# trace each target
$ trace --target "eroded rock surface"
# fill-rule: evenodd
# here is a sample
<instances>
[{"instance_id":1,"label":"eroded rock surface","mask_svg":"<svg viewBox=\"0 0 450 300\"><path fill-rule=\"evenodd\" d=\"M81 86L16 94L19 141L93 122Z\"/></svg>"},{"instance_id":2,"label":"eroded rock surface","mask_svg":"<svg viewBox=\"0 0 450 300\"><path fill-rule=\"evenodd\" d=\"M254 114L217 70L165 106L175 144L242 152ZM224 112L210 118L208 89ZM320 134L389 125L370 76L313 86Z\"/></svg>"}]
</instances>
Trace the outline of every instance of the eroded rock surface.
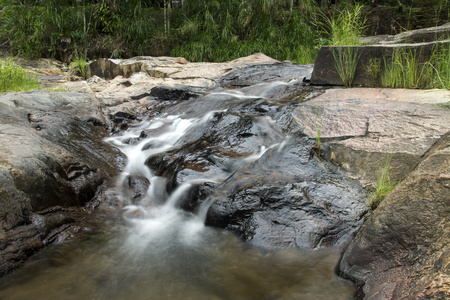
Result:
<instances>
[{"instance_id":1,"label":"eroded rock surface","mask_svg":"<svg viewBox=\"0 0 450 300\"><path fill-rule=\"evenodd\" d=\"M382 203L369 218L344 254L340 265L340 269L343 275L359 284L367 299L450 299L450 224L449 220L450 206L450 134L446 134L425 156L411 174L401 183L394 190Z\"/></svg>"},{"instance_id":2,"label":"eroded rock surface","mask_svg":"<svg viewBox=\"0 0 450 300\"><path fill-rule=\"evenodd\" d=\"M178 104L165 110L164 114L177 115L182 112L185 118L209 116L201 126L194 127L181 138L176 149L149 158L146 163L157 175L167 178L167 189L170 194L185 183L192 184L190 191L179 203L185 210L198 211L206 201L213 203L207 214L206 224L231 230L251 245L268 249L291 247L314 249L344 246L350 241L363 221L363 216L367 213L366 194L359 183L341 174L332 165L318 160L313 149L315 143L309 138L301 137L293 121L291 112L299 104L293 94L301 95L302 85L294 82L288 84L259 84L230 92L219 92Z\"/></svg>"},{"instance_id":3,"label":"eroded rock surface","mask_svg":"<svg viewBox=\"0 0 450 300\"><path fill-rule=\"evenodd\" d=\"M71 230L77 227L79 231L83 231L83 225L76 223L82 220L83 212L72 207L81 207L93 198L99 186L115 175L119 166L116 157L120 156L117 150L104 143L101 138L108 133L103 126L94 126L99 123L97 107L88 95L73 93L56 93L45 91L33 91L25 93L8 93L0 97L0 237L1 261L0 273L5 273L21 264L26 257L45 245L64 238L56 236L63 231Z\"/></svg>"}]
</instances>

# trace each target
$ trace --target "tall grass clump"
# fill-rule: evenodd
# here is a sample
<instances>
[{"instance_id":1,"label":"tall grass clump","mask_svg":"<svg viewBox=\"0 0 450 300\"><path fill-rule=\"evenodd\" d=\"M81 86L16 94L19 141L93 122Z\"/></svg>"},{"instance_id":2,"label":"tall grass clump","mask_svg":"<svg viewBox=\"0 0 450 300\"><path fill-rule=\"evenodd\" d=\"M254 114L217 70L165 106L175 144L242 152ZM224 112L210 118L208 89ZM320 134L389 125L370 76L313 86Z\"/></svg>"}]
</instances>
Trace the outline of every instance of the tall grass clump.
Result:
<instances>
[{"instance_id":1,"label":"tall grass clump","mask_svg":"<svg viewBox=\"0 0 450 300\"><path fill-rule=\"evenodd\" d=\"M368 200L370 209L374 210L378 207L382 200L392 191L395 186L395 182L391 180L389 169L391 160L391 155L386 160L385 164L377 174L377 181L375 184L375 189L370 195Z\"/></svg>"},{"instance_id":2,"label":"tall grass clump","mask_svg":"<svg viewBox=\"0 0 450 300\"><path fill-rule=\"evenodd\" d=\"M366 20L363 16L364 5L360 4L355 4L357 5L345 7L338 15L330 16L323 13L319 14L319 18L316 22L321 31L326 37L325 43L331 46L338 46L331 49L334 59L334 63L336 70L345 86L351 86L353 82L360 55L357 47L340 47L344 46L360 45L360 39L362 36L365 28Z\"/></svg>"},{"instance_id":3,"label":"tall grass clump","mask_svg":"<svg viewBox=\"0 0 450 300\"><path fill-rule=\"evenodd\" d=\"M381 83L383 87L398 88L424 88L429 87L429 82L433 75L432 69L428 62L424 61L421 56L421 54L411 49L399 48L401 49L394 49L391 60L385 58L384 64L385 70L381 78Z\"/></svg>"},{"instance_id":4,"label":"tall grass clump","mask_svg":"<svg viewBox=\"0 0 450 300\"><path fill-rule=\"evenodd\" d=\"M429 58L425 59L420 51L418 52L411 49L400 48L393 51L391 59L384 60L385 69L381 77L381 84L383 87L398 88L437 88L450 89L450 44L449 43L438 46L435 46L432 50Z\"/></svg>"},{"instance_id":5,"label":"tall grass clump","mask_svg":"<svg viewBox=\"0 0 450 300\"><path fill-rule=\"evenodd\" d=\"M12 59L8 58L6 60L0 61L0 92L17 91L25 91L39 88L39 81L37 76L32 75L26 70L14 63Z\"/></svg>"},{"instance_id":6,"label":"tall grass clump","mask_svg":"<svg viewBox=\"0 0 450 300\"><path fill-rule=\"evenodd\" d=\"M360 54L357 47L338 47L336 48L332 48L332 52L335 64L335 67L342 81L345 86L350 87L352 84L355 76L356 70L360 56Z\"/></svg>"},{"instance_id":7,"label":"tall grass clump","mask_svg":"<svg viewBox=\"0 0 450 300\"><path fill-rule=\"evenodd\" d=\"M446 89L450 89L450 42L439 47L437 47L432 59L431 64L435 73L434 79L432 83L432 87Z\"/></svg>"},{"instance_id":8,"label":"tall grass clump","mask_svg":"<svg viewBox=\"0 0 450 300\"><path fill-rule=\"evenodd\" d=\"M336 15L327 15L323 12L319 14L315 22L318 27L320 32L326 36L325 44L332 46L357 45L361 45L360 39L363 35L367 21L363 14L365 6L362 4L356 4L353 6L347 6Z\"/></svg>"}]
</instances>

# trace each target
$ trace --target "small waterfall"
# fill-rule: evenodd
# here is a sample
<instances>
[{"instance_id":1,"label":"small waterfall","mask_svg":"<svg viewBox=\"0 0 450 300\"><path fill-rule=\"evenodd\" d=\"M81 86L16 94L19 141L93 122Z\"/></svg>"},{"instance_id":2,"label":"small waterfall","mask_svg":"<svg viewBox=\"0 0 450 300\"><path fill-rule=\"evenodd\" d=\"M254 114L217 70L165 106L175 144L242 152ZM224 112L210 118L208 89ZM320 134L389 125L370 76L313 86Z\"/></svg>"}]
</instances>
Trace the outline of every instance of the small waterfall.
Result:
<instances>
[{"instance_id":1,"label":"small waterfall","mask_svg":"<svg viewBox=\"0 0 450 300\"><path fill-rule=\"evenodd\" d=\"M272 155L282 152L288 139L270 117L256 113L249 116L242 116L253 102L271 105L269 98L275 93L297 83L293 81L288 83L278 82L257 85L239 90L212 93L188 103L190 106L165 110L167 114L130 127L119 136L109 137L107 141L122 151L127 156L127 162L122 173L118 176L115 187L105 191L106 195L117 198L124 206L122 215L127 224L116 224L109 232L78 241L67 250L62 246L46 259L39 258L27 268L21 270L0 286L0 299L98 299L102 300L141 299L183 300L188 299L349 299L354 288L336 277L334 270L340 253L314 253L297 249L269 252L244 246L238 238L229 232L204 225L208 210L221 195L208 196L197 208L197 213L185 211L181 208L196 188L225 184L232 174L267 162ZM226 151L206 156L205 160L213 161L215 169L204 173L193 170L195 176L183 178L175 188L171 178L157 176L157 170L151 170L147 165L149 158L157 156L165 160L164 153L181 149L208 130L210 125L226 126L233 122L241 122L247 131L237 134L235 140L244 140L245 145L237 150L227 137L212 138L214 142L232 145ZM127 188L132 180L140 181L139 200L131 199Z\"/></svg>"}]
</instances>

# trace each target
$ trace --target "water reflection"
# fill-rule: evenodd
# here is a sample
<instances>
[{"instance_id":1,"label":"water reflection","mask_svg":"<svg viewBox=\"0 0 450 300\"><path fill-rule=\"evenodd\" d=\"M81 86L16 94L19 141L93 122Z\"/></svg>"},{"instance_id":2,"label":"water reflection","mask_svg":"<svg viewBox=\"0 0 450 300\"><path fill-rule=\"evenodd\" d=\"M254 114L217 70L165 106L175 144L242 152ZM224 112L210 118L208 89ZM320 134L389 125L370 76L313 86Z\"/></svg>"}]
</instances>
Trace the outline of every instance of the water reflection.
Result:
<instances>
[{"instance_id":1,"label":"water reflection","mask_svg":"<svg viewBox=\"0 0 450 300\"><path fill-rule=\"evenodd\" d=\"M153 212L153 216L142 219L132 219L129 227L118 227L108 234L93 236L82 241L56 246L45 251L34 258L23 268L3 280L0 286L0 299L162 299L343 299L350 299L354 290L352 285L338 278L333 271L338 259L338 252L307 252L296 249L268 252L247 247L231 234L225 231L206 227L195 216L179 211L174 210L170 213Z\"/></svg>"}]
</instances>

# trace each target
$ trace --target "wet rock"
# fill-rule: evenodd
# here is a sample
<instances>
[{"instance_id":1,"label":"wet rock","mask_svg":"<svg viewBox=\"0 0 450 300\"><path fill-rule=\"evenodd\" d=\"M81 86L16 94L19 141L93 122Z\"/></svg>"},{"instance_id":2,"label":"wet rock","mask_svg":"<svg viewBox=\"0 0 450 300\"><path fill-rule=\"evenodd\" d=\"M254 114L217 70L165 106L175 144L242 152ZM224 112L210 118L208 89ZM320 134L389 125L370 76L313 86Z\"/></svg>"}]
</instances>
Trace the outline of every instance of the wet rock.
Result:
<instances>
[{"instance_id":1,"label":"wet rock","mask_svg":"<svg viewBox=\"0 0 450 300\"><path fill-rule=\"evenodd\" d=\"M125 179L123 189L124 187L124 193L127 199L131 199L131 204L138 204L143 201L147 193L150 183L147 178L141 175L135 174L131 174Z\"/></svg>"},{"instance_id":2,"label":"wet rock","mask_svg":"<svg viewBox=\"0 0 450 300\"><path fill-rule=\"evenodd\" d=\"M391 192L369 218L343 255L340 265L340 270L345 277L351 279L358 284L366 299L448 299L450 295L450 279L449 275L450 257L449 238L450 224L448 220L450 209L450 135L446 134L425 156L411 174Z\"/></svg>"},{"instance_id":3,"label":"wet rock","mask_svg":"<svg viewBox=\"0 0 450 300\"><path fill-rule=\"evenodd\" d=\"M194 98L199 97L199 94L194 93L189 91L185 88L179 87L159 86L155 86L157 87L152 88L150 94L150 95L155 97L161 100L187 100L191 98Z\"/></svg>"},{"instance_id":4,"label":"wet rock","mask_svg":"<svg viewBox=\"0 0 450 300\"><path fill-rule=\"evenodd\" d=\"M268 150L258 161L243 168L234 173L209 197L215 201L208 212L207 223L211 225L225 228L235 232L252 245L259 247L268 248L298 247L308 249L315 249L323 247L342 246L350 242L362 222L362 217L367 211L364 193L359 183L347 180L337 173L323 167L311 154L311 148L305 148L290 140L281 153L275 148Z\"/></svg>"},{"instance_id":5,"label":"wet rock","mask_svg":"<svg viewBox=\"0 0 450 300\"><path fill-rule=\"evenodd\" d=\"M288 65L281 63L277 63L273 64L259 65L245 67L235 70L229 72L221 78L221 85L225 87L243 87L258 84L265 82L280 81L287 82L293 80L299 80L300 82L312 72L312 65L294 65L290 64Z\"/></svg>"},{"instance_id":6,"label":"wet rock","mask_svg":"<svg viewBox=\"0 0 450 300\"><path fill-rule=\"evenodd\" d=\"M0 97L0 235L13 236L15 231L21 233L17 243L29 244L29 247L20 247L16 250L6 250L1 253L8 257L14 252L14 257L3 263L1 273L7 272L21 263L23 259L44 245L45 237L57 228L77 220L54 214L52 217L36 217L36 213L53 207L80 207L92 199L100 186L116 173L119 166L115 158L119 155L118 151L101 140L108 132L102 127L85 121L98 115L98 108L88 95L73 93L58 93L38 91L23 93L8 93ZM12 249L9 244L14 240L7 238L0 241L4 249Z\"/></svg>"},{"instance_id":7,"label":"wet rock","mask_svg":"<svg viewBox=\"0 0 450 300\"><path fill-rule=\"evenodd\" d=\"M112 119L114 123L118 124L123 122L127 120L135 120L136 118L136 116L126 112L120 111L114 114L111 119Z\"/></svg>"}]
</instances>

